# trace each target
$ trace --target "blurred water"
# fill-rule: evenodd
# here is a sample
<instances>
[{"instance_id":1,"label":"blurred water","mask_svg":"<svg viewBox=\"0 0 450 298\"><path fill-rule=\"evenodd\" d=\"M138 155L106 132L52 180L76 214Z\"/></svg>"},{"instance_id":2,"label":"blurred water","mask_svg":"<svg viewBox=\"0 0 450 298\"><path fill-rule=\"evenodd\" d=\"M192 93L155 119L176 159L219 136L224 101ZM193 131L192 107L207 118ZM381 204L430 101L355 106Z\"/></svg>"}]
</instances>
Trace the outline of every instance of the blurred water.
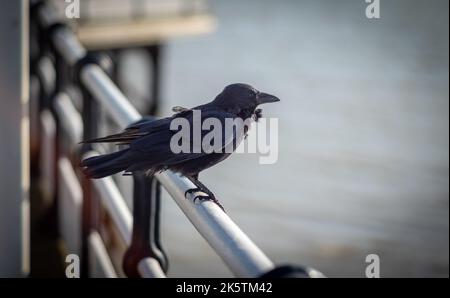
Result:
<instances>
[{"instance_id":1,"label":"blurred water","mask_svg":"<svg viewBox=\"0 0 450 298\"><path fill-rule=\"evenodd\" d=\"M264 116L280 118L279 159L275 165L259 165L256 155L239 154L204 172L201 178L221 199L229 214L246 233L277 263L307 264L317 268L329 276L364 276L366 254L376 253L381 257L381 276L448 276L449 238L449 76L448 1L381 1L381 20L365 19L365 2L361 0L341 1L232 1L212 1L212 8L218 19L218 30L212 35L179 39L169 43L165 57L164 105L160 115L169 115L172 105L194 106L210 100L228 83L245 82L282 98L280 103L264 107ZM171 276L230 276L229 271L188 222L168 196L163 201L163 242L169 254Z\"/></svg>"}]
</instances>

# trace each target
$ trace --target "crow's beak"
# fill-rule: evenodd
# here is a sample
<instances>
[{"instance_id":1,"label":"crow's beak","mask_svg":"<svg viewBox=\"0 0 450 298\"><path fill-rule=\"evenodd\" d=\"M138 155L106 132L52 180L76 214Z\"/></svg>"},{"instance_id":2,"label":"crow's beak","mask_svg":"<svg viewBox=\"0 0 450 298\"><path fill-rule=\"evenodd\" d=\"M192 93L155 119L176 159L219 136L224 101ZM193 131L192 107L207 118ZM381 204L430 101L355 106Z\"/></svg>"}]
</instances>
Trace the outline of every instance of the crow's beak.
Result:
<instances>
[{"instance_id":1,"label":"crow's beak","mask_svg":"<svg viewBox=\"0 0 450 298\"><path fill-rule=\"evenodd\" d=\"M257 98L258 104L277 102L281 100L275 96L263 92L259 92L261 93L258 93Z\"/></svg>"}]
</instances>

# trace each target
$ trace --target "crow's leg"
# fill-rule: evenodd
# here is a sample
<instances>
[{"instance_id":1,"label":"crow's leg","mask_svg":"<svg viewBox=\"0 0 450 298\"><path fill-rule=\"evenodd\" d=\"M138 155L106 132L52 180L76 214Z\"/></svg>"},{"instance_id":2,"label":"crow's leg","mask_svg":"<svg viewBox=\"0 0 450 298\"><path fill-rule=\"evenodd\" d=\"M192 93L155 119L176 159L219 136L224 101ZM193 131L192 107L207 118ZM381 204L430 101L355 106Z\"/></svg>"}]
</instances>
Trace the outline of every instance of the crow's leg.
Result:
<instances>
[{"instance_id":1,"label":"crow's leg","mask_svg":"<svg viewBox=\"0 0 450 298\"><path fill-rule=\"evenodd\" d=\"M212 192L202 183L198 180L198 174L194 176L188 177L191 181L197 188L187 190L185 194L194 192L201 191L207 194L208 195L207 197L201 196L196 196L194 199L194 203L197 199L204 200L209 200L214 202L215 203L225 212L224 208Z\"/></svg>"},{"instance_id":2,"label":"crow's leg","mask_svg":"<svg viewBox=\"0 0 450 298\"><path fill-rule=\"evenodd\" d=\"M190 189L185 192L185 198L188 193L190 193L188 194L194 193L198 191L204 191L197 185L199 184L195 182L199 182L198 178L198 174L195 175L187 176L186 176L189 180L195 184L196 188L194 188ZM195 200L199 197L197 197L193 199L195 203Z\"/></svg>"}]
</instances>

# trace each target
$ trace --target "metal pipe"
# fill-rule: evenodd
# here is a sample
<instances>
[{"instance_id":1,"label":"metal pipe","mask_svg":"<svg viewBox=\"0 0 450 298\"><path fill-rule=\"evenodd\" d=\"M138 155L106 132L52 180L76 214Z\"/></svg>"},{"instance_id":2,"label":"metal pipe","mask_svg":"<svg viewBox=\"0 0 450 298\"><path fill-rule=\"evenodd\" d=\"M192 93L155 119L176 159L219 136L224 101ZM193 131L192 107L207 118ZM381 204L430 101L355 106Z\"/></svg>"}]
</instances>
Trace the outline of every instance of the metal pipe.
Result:
<instances>
[{"instance_id":1,"label":"metal pipe","mask_svg":"<svg viewBox=\"0 0 450 298\"><path fill-rule=\"evenodd\" d=\"M157 260L153 258L149 257L141 260L138 265L138 270L142 277L147 278L164 278L166 277Z\"/></svg>"},{"instance_id":2,"label":"metal pipe","mask_svg":"<svg viewBox=\"0 0 450 298\"><path fill-rule=\"evenodd\" d=\"M88 239L90 250L89 250L92 255L90 255L91 260L91 267L90 272L92 272L94 277L118 278L118 277L111 261L104 243L101 237L98 232L93 231L89 236Z\"/></svg>"},{"instance_id":3,"label":"metal pipe","mask_svg":"<svg viewBox=\"0 0 450 298\"><path fill-rule=\"evenodd\" d=\"M52 37L53 43L59 54L63 56L64 59L68 65L72 66L80 59L86 54L86 51L76 37L76 36L70 29L66 28L60 28L58 31L57 29Z\"/></svg>"},{"instance_id":4,"label":"metal pipe","mask_svg":"<svg viewBox=\"0 0 450 298\"><path fill-rule=\"evenodd\" d=\"M141 115L139 113L113 82L99 66L91 64L84 67L81 71L81 79L85 86L94 96L108 112L119 126L124 127L141 119Z\"/></svg>"},{"instance_id":5,"label":"metal pipe","mask_svg":"<svg viewBox=\"0 0 450 298\"><path fill-rule=\"evenodd\" d=\"M197 230L222 259L232 272L238 277L256 277L274 268L274 264L269 259L228 216L223 211L218 205L210 201L204 201L200 203L194 203L195 192L186 198L184 194L187 190L195 188L195 185L188 179L178 174L168 171L156 175L157 178L166 189Z\"/></svg>"},{"instance_id":6,"label":"metal pipe","mask_svg":"<svg viewBox=\"0 0 450 298\"><path fill-rule=\"evenodd\" d=\"M73 65L77 60L84 56L84 54L87 52L78 40L75 34L69 29L65 29L61 28L61 30L57 30L51 38L55 47L69 65ZM59 16L57 15L56 11L47 5L41 5L37 13L39 18L39 21L43 28L47 28L56 23L60 20Z\"/></svg>"},{"instance_id":7,"label":"metal pipe","mask_svg":"<svg viewBox=\"0 0 450 298\"><path fill-rule=\"evenodd\" d=\"M51 9L48 5L43 5L39 7L39 11L37 12L40 24L44 27L48 27L53 24L57 22L59 18L55 9Z\"/></svg>"},{"instance_id":8,"label":"metal pipe","mask_svg":"<svg viewBox=\"0 0 450 298\"><path fill-rule=\"evenodd\" d=\"M93 180L92 182L95 188L98 192L102 203L108 211L111 216L116 224L122 238L128 246L131 242L132 226L132 217L130 211L127 206L119 190L111 177L106 178Z\"/></svg>"},{"instance_id":9,"label":"metal pipe","mask_svg":"<svg viewBox=\"0 0 450 298\"><path fill-rule=\"evenodd\" d=\"M64 130L68 135L73 145L77 144L82 140L83 130L83 124L82 119L80 115L73 104L68 94L60 92L56 96L54 102L54 109L58 116L60 123Z\"/></svg>"}]
</instances>

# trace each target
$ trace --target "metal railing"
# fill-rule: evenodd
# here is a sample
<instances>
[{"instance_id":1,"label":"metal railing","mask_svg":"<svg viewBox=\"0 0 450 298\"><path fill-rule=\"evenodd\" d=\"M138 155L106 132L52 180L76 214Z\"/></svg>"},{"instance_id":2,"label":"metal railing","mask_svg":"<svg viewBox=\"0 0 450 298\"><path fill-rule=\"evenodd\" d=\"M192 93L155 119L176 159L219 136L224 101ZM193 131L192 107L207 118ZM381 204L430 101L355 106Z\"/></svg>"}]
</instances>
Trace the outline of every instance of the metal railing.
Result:
<instances>
[{"instance_id":1,"label":"metal railing","mask_svg":"<svg viewBox=\"0 0 450 298\"><path fill-rule=\"evenodd\" d=\"M110 177L89 181L100 198L100 204L107 210L116 226L123 241L130 247L126 256L129 260L124 260L124 267L131 266L135 268L124 268L125 273L130 276L137 275L144 277L164 277L167 269L167 261L158 241L159 235L148 236L150 229L158 229L159 218L153 223L153 227L145 227L151 209L158 212L160 207L148 204L159 204L157 200L149 199L149 196L159 198L159 183L164 187L197 230L221 258L236 277L259 277L275 269L272 262L229 217L220 207L210 201L195 202L194 197L200 193L186 192L197 187L188 179L169 170L155 175L156 181L151 178L134 176L134 206L132 215L114 180ZM143 118L127 99L105 71L108 67L103 67L101 59L96 59L81 45L73 31L58 20L51 7L42 2L34 6L34 13L39 24L41 34L45 35L55 56L56 66L61 65L64 70L71 69L75 74L75 80L83 91L83 118L75 108L69 96L64 90L57 90L51 108L58 118L61 127L69 136L74 146L82 138L96 137L96 130L91 127L95 121L92 109L97 110L100 105L119 127L123 128ZM131 257L132 251L136 251L139 242L135 237L143 237L140 242L156 242L155 247L141 248L141 252ZM99 241L99 234L91 234L96 227L92 222L83 237ZM81 158L97 153L94 147L89 146L82 149ZM94 204L87 199L90 197L89 190L84 189L86 202L83 204ZM314 271L305 270L305 276L320 275ZM83 206L83 213L92 208ZM140 222L138 217L143 217L145 222Z\"/></svg>"}]
</instances>

